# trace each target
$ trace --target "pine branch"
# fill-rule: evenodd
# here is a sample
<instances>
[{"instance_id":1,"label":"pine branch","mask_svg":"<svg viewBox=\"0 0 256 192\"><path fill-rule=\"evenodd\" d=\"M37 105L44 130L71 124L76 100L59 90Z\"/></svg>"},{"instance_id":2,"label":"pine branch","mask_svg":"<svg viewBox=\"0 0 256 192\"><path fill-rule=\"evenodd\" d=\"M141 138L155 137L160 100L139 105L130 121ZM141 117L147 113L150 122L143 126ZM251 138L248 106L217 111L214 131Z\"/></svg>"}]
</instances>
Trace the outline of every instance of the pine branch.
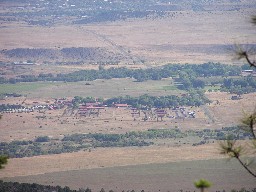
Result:
<instances>
[{"instance_id":1,"label":"pine branch","mask_svg":"<svg viewBox=\"0 0 256 192\"><path fill-rule=\"evenodd\" d=\"M252 171L247 164L242 161L240 157L244 148L241 147L243 146L237 146L235 140L227 140L225 141L220 143L221 150L220 153L226 155L227 155L231 158L236 158L239 162L245 169L246 171L254 177L256 178L256 173L253 173Z\"/></svg>"},{"instance_id":2,"label":"pine branch","mask_svg":"<svg viewBox=\"0 0 256 192\"><path fill-rule=\"evenodd\" d=\"M250 66L251 67L255 67L256 69L256 62L255 61L251 61L248 56L247 52L244 52L244 56L246 60Z\"/></svg>"},{"instance_id":3,"label":"pine branch","mask_svg":"<svg viewBox=\"0 0 256 192\"><path fill-rule=\"evenodd\" d=\"M256 174L251 171L248 166L244 163L243 162L240 158L239 156L234 157L239 161L239 162L247 171L249 173L254 177L256 177Z\"/></svg>"},{"instance_id":4,"label":"pine branch","mask_svg":"<svg viewBox=\"0 0 256 192\"><path fill-rule=\"evenodd\" d=\"M256 69L256 62L255 61L251 61L249 58L247 51L244 51L242 48L238 47L238 51L237 49L236 53L238 57L238 60L241 60L239 59L245 58L247 62L250 66L251 67L255 67Z\"/></svg>"}]
</instances>

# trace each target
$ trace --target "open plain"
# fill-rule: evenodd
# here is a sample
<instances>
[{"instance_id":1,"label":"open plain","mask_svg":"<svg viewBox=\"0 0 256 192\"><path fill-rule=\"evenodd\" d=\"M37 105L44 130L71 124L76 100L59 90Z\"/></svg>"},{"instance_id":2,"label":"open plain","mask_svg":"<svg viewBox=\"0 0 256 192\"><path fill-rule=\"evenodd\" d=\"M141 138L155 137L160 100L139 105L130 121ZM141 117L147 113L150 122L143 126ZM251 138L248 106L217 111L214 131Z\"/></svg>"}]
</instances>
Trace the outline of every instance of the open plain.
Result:
<instances>
[{"instance_id":1,"label":"open plain","mask_svg":"<svg viewBox=\"0 0 256 192\"><path fill-rule=\"evenodd\" d=\"M252 191L255 187L255 180L246 173L239 165L236 161L227 162L227 160L213 159L211 160L196 160L161 163L155 163L139 165L120 166L110 167L104 167L93 169L83 169L77 170L56 172L23 177L7 178L3 180L10 181L28 182L33 183L35 182L46 185L59 185L63 186L68 185L74 189L82 188L86 189L87 187L95 191L100 191L102 187L105 190L121 191L125 190L146 191L195 191L195 187L193 186L193 182L201 178L209 179L213 184L210 191L222 191L224 188L227 192L233 189L238 189L245 188Z\"/></svg>"},{"instance_id":2,"label":"open plain","mask_svg":"<svg viewBox=\"0 0 256 192\"><path fill-rule=\"evenodd\" d=\"M19 78L23 76L46 74L65 74L81 70L117 67L126 67L130 69L147 69L162 66L166 64L200 64L210 62L237 65L243 65L245 61L238 61L234 54L238 44L246 50L254 52L251 47L256 45L255 28L250 22L251 16L255 13L253 0L230 1L224 0L210 4L206 3L203 10L185 9L168 11L160 17L163 11L144 17L121 19L112 21L77 24L76 21L87 16L66 16L63 11L63 16L47 15L53 20L53 24L30 24L48 20L47 16L40 14L43 9L28 4L0 1L0 78ZM196 146L201 141L198 137L153 139L154 145L139 147L98 147L85 149L75 152L9 159L8 163L0 173L0 180L67 186L76 189L89 187L94 191L111 190L115 192L132 190L141 191L194 191L193 182L201 178L209 179L213 184L211 190L219 191L245 188L250 189L255 188L255 182L245 170L235 161L227 162L220 153L218 141L212 140ZM180 118L172 108L166 108L167 115L161 121L145 118L142 112L137 118L133 117L131 108L104 107L97 116L80 116L77 108L68 107L53 109L38 108L30 112L10 111L2 114L0 125L0 142L33 141L39 137L46 136L52 140L60 140L66 136L74 134L123 134L131 132L144 132L150 130L166 130L177 129L184 131L220 130L225 127L237 126L244 114L252 112L256 105L256 92L244 94L236 100L230 99L234 94L219 91L220 85L215 86L207 85L204 95L212 101L198 107L184 107L186 111L195 113L195 118ZM92 81L66 82L44 81L37 82L7 83L0 84L0 95L16 93L22 95L18 97L1 96L0 105L21 105L27 108L52 104L60 98L71 102L74 96L102 98L106 99L126 95L136 97L146 94L157 97L171 95L182 97L189 92L177 88L172 77L163 79L139 82L132 78L114 79L100 79ZM29 16L17 17L17 15L26 13L22 7L29 9L28 13L37 15L31 20ZM186 2L183 6L189 6Z\"/></svg>"},{"instance_id":3,"label":"open plain","mask_svg":"<svg viewBox=\"0 0 256 192\"><path fill-rule=\"evenodd\" d=\"M1 37L0 42L0 50L9 50L17 48L31 48L38 49L42 48L56 50L64 48L79 47L88 47L105 48L111 52L115 55L121 55L126 59L121 60L120 65L124 66L138 64L149 67L161 65L167 63L188 63L197 64L211 61L231 64L235 61L234 56L235 44L248 44L255 44L254 29L252 25L248 24L251 14L249 9L248 12L239 11L221 12L193 12L187 11L170 13L171 16L161 18L135 19L131 19L124 21L109 22L105 23L84 25L58 25L53 27L29 26L23 23L3 23L0 32ZM14 57L7 57L2 51L1 60L19 61L34 60L33 57L22 58ZM44 58L37 58L35 62L42 64L43 62L50 63L54 62L54 59ZM245 48L250 48L246 45ZM88 65L85 60L85 65Z\"/></svg>"}]
</instances>

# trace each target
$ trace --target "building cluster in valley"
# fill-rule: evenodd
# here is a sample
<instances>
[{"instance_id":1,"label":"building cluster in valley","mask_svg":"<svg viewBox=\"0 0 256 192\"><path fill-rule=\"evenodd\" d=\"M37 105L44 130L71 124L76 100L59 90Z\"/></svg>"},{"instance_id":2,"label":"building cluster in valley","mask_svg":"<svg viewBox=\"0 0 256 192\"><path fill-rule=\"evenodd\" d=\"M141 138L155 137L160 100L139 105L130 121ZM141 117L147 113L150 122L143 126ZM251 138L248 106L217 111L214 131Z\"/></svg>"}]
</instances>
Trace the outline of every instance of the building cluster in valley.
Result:
<instances>
[{"instance_id":1,"label":"building cluster in valley","mask_svg":"<svg viewBox=\"0 0 256 192\"><path fill-rule=\"evenodd\" d=\"M244 77L250 76L255 77L256 77L256 71L252 69L248 70L242 70L241 76L242 75Z\"/></svg>"},{"instance_id":2,"label":"building cluster in valley","mask_svg":"<svg viewBox=\"0 0 256 192\"><path fill-rule=\"evenodd\" d=\"M192 118L196 118L196 112L191 110L187 107L160 108L145 108L141 109L133 107L125 103L114 103L110 105L105 105L101 102L91 102L83 103L78 105L74 103L72 99L61 98L57 98L52 101L44 101L46 102L34 101L29 104L24 101L20 104L4 104L0 105L0 113L4 114L13 113L31 113L35 112L44 113L45 111L56 110L63 110L62 116L74 116L78 118L100 118L102 113L108 113L108 109L115 110L118 112L118 110L122 109L127 111L128 116L130 116L134 121L138 120L149 121L162 121L166 118L179 119Z\"/></svg>"}]
</instances>

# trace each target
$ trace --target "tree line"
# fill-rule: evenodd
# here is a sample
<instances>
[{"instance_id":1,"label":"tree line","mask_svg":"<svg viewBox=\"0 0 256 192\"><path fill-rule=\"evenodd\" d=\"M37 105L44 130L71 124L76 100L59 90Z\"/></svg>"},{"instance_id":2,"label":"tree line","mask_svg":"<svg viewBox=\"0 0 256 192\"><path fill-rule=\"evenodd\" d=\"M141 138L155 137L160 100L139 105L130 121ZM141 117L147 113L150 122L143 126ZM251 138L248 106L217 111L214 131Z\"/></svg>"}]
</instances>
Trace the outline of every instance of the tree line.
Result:
<instances>
[{"instance_id":1,"label":"tree line","mask_svg":"<svg viewBox=\"0 0 256 192\"><path fill-rule=\"evenodd\" d=\"M183 65L179 64L169 64L161 67L146 69L130 69L123 67L119 68L115 68L105 69L99 66L100 70L81 70L66 74L60 74L54 75L50 73L46 74L32 75L22 75L18 77L6 79L2 77L0 79L0 83L9 83L26 82L49 81L63 81L67 82L88 81L92 81L98 79L124 78L133 78L139 82L150 80L159 80L165 78L173 77L188 78L206 77L219 76L236 76L240 75L241 71L241 67L221 64L219 63L208 62L200 65L188 64Z\"/></svg>"},{"instance_id":2,"label":"tree line","mask_svg":"<svg viewBox=\"0 0 256 192\"><path fill-rule=\"evenodd\" d=\"M149 80L160 80L164 78L172 77L174 80L177 88L183 90L204 89L208 85L221 85L221 91L239 94L254 92L256 91L256 82L255 78L251 76L245 77L240 76L242 70L247 69L246 66L241 66L224 65L224 64L208 62L200 65L188 64L183 65L175 64L169 64L161 67L146 69L129 69L124 67L116 68L104 69L104 66L100 65L98 70L81 70L66 74L57 74L55 75L51 73L35 75L21 75L15 78L4 79L6 78L0 76L0 84L6 83L10 83L14 84L20 82L54 81L74 82L83 81L92 81L98 79L127 78L133 78L136 82L141 82ZM217 77L213 80L208 80L212 77Z\"/></svg>"},{"instance_id":3,"label":"tree line","mask_svg":"<svg viewBox=\"0 0 256 192\"><path fill-rule=\"evenodd\" d=\"M133 97L128 95L124 96L115 97L107 99L90 97L85 97L75 96L72 101L73 108L76 108L81 104L99 102L102 104L100 105L112 106L114 102L116 104L125 103L131 106L132 107L139 109L162 108L167 108L181 106L200 106L210 102L210 100L206 97L205 96L202 90L194 90L180 97L175 95L163 96L158 97L156 96L152 96L145 94L138 97ZM1 112L13 109L21 109L25 108L25 106L18 104L19 105L13 104L1 104L0 107L0 112Z\"/></svg>"},{"instance_id":4,"label":"tree line","mask_svg":"<svg viewBox=\"0 0 256 192\"><path fill-rule=\"evenodd\" d=\"M136 82L141 82L149 80L160 80L164 78L168 78L172 77L174 79L174 83L178 89L184 90L188 91L196 89L204 89L208 85L220 85L222 91L239 94L254 92L256 91L256 82L255 78L251 76L245 77L240 76L242 70L247 69L245 65L239 66L226 65L218 63L209 62L200 65L188 64L183 65L177 64L170 64L155 68L145 69L130 69L123 67L119 68L115 68L105 69L103 65L99 65L99 70L81 70L66 74L55 74L57 75L51 73L35 75L21 75L15 78L4 79L6 78L0 76L0 84L6 83L10 83L14 84L20 82L54 81L74 82L83 81L92 81L98 79L127 78L133 78ZM210 77L217 77L214 79Z\"/></svg>"},{"instance_id":5,"label":"tree line","mask_svg":"<svg viewBox=\"0 0 256 192\"><path fill-rule=\"evenodd\" d=\"M57 186L43 185L34 183L30 184L28 183L8 182L4 182L0 180L0 192L36 192L34 191L39 192L91 192L93 191L89 188L84 189L82 188L75 190L70 189L70 187L66 186L65 187ZM252 189L247 189L243 188L239 190L231 190L231 192L255 192L256 190L256 188ZM121 192L135 192L135 190L130 190L124 191L124 190ZM98 192L108 192L106 191L104 189L104 188L100 188L102 189ZM107 191L110 192L115 192L112 190ZM142 192L146 192L143 190L139 191ZM225 190L218 190L221 191L225 192Z\"/></svg>"},{"instance_id":6,"label":"tree line","mask_svg":"<svg viewBox=\"0 0 256 192\"><path fill-rule=\"evenodd\" d=\"M246 93L256 92L256 78L252 77L253 76L249 76L247 77L243 77L235 79L233 78L228 78L224 79L223 84L221 86L221 91L223 91L238 94L240 95Z\"/></svg>"},{"instance_id":7,"label":"tree line","mask_svg":"<svg viewBox=\"0 0 256 192\"><path fill-rule=\"evenodd\" d=\"M36 192L51 192L55 191L60 192L91 192L91 189L85 189L73 190L66 186L66 187L57 186L43 185L37 184L35 183L31 184L27 183L9 182L4 182L0 180L0 192Z\"/></svg>"},{"instance_id":8,"label":"tree line","mask_svg":"<svg viewBox=\"0 0 256 192\"><path fill-rule=\"evenodd\" d=\"M96 100L100 102L104 105L111 106L113 105L113 103L117 104L124 103L136 108L140 109L149 108L167 108L181 106L200 106L206 103L209 103L210 101L204 94L202 90L194 90L180 97L175 95L163 96L152 96L145 94L138 97L133 97L128 95L124 96L115 97L107 99L98 98L98 99L91 97L86 97L84 98L79 96L75 96L72 102L74 107L78 107L80 105L79 104L95 102Z\"/></svg>"},{"instance_id":9,"label":"tree line","mask_svg":"<svg viewBox=\"0 0 256 192\"><path fill-rule=\"evenodd\" d=\"M7 155L11 158L19 158L51 154L55 154L77 152L81 150L91 150L92 148L105 147L122 147L135 146L139 147L153 145L155 139L180 139L188 137L195 137L200 138L200 141L192 144L194 146L201 145L214 140L225 140L229 136L236 140L241 140L251 138L251 134L242 130L237 127L222 128L224 129L212 130L208 129L198 130L181 131L180 129L150 129L146 131L135 131L129 132L122 134L106 134L100 133L78 134L79 133L64 136L64 138L60 139L52 139L47 136L40 136L33 140L26 141L22 141L0 142L0 155Z\"/></svg>"}]
</instances>

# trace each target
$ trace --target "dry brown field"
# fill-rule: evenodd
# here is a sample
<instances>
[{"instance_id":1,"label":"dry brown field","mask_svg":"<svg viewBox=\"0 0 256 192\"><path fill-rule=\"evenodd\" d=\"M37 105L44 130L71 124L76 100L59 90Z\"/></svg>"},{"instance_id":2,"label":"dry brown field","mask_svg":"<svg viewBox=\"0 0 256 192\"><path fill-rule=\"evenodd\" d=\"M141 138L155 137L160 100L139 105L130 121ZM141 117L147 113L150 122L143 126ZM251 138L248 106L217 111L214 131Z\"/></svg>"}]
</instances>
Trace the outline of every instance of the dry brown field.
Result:
<instances>
[{"instance_id":1,"label":"dry brown field","mask_svg":"<svg viewBox=\"0 0 256 192\"><path fill-rule=\"evenodd\" d=\"M212 52L208 49L216 45L232 45L238 43L255 43L255 31L253 27L250 23L250 12L240 11L230 11L228 12L182 12L174 13L174 16L150 19L129 19L131 20L85 25L59 25L52 27L27 26L23 23L2 23L0 31L0 49L29 48L47 48L56 49L70 47L104 47L111 51L118 53L124 52L129 56L135 59L146 60L145 66L153 66L168 63L201 63L209 61L227 63L235 63L232 59L233 50L225 50L216 53L216 49ZM198 50L199 46L207 48ZM6 60L2 56L0 60ZM121 63L121 65L127 65L127 63Z\"/></svg>"},{"instance_id":2,"label":"dry brown field","mask_svg":"<svg viewBox=\"0 0 256 192\"><path fill-rule=\"evenodd\" d=\"M256 95L255 93L245 94L243 95L241 100L231 100L231 94L229 94L222 92L213 92L211 93L206 93L206 96L214 103L212 103L207 107L210 111L211 117L212 117L214 121L213 123L217 126L221 127L225 127L226 125L230 126L239 124L241 119L245 115L250 113L255 110L256 104ZM215 103L219 100L219 104Z\"/></svg>"},{"instance_id":3,"label":"dry brown field","mask_svg":"<svg viewBox=\"0 0 256 192\"><path fill-rule=\"evenodd\" d=\"M210 145L203 145L195 147L188 146L176 147L161 146L139 147L111 148L98 148L87 151L54 155L47 155L32 157L10 159L8 164L0 174L0 178L6 177L23 176L35 175L47 173L64 171L110 167L156 163L162 163L192 160L204 160L218 158L222 158L218 153L218 146L213 144Z\"/></svg>"},{"instance_id":4,"label":"dry brown field","mask_svg":"<svg viewBox=\"0 0 256 192\"><path fill-rule=\"evenodd\" d=\"M184 121L180 119L166 118L159 122L155 120L143 121L143 114L134 121L134 119L131 114L131 110L111 108L107 108L99 113L99 117L81 117L74 114L78 111L75 111L73 115L63 115L64 110L47 110L43 112L21 113L5 113L2 118L1 125L1 141L22 140L32 140L36 137L41 136L49 136L55 138L60 138L66 135L76 133L124 133L132 131L141 131L153 128L173 128L178 127L182 129L204 128L207 121L207 118L201 109L195 108L197 111L197 119L185 119ZM38 116L46 116L43 118L38 118Z\"/></svg>"},{"instance_id":5,"label":"dry brown field","mask_svg":"<svg viewBox=\"0 0 256 192\"><path fill-rule=\"evenodd\" d=\"M97 149L90 152L82 152L67 154L45 156L17 159L11 159L9 163L3 171L1 171L0 176L5 181L13 181L34 183L34 182L46 185L54 185L69 186L74 189L90 187L93 191L100 191L100 189L119 191L126 190L132 190L141 191L142 189L146 191L176 191L183 190L194 191L193 182L201 178L205 178L209 180L213 183L211 190L216 191L246 188L251 189L256 186L254 179L240 166L237 161L230 161L219 159L218 150L218 145L202 145L204 146L190 147L186 146L173 148L161 147L155 147L138 148L134 147L130 148Z\"/></svg>"}]
</instances>

